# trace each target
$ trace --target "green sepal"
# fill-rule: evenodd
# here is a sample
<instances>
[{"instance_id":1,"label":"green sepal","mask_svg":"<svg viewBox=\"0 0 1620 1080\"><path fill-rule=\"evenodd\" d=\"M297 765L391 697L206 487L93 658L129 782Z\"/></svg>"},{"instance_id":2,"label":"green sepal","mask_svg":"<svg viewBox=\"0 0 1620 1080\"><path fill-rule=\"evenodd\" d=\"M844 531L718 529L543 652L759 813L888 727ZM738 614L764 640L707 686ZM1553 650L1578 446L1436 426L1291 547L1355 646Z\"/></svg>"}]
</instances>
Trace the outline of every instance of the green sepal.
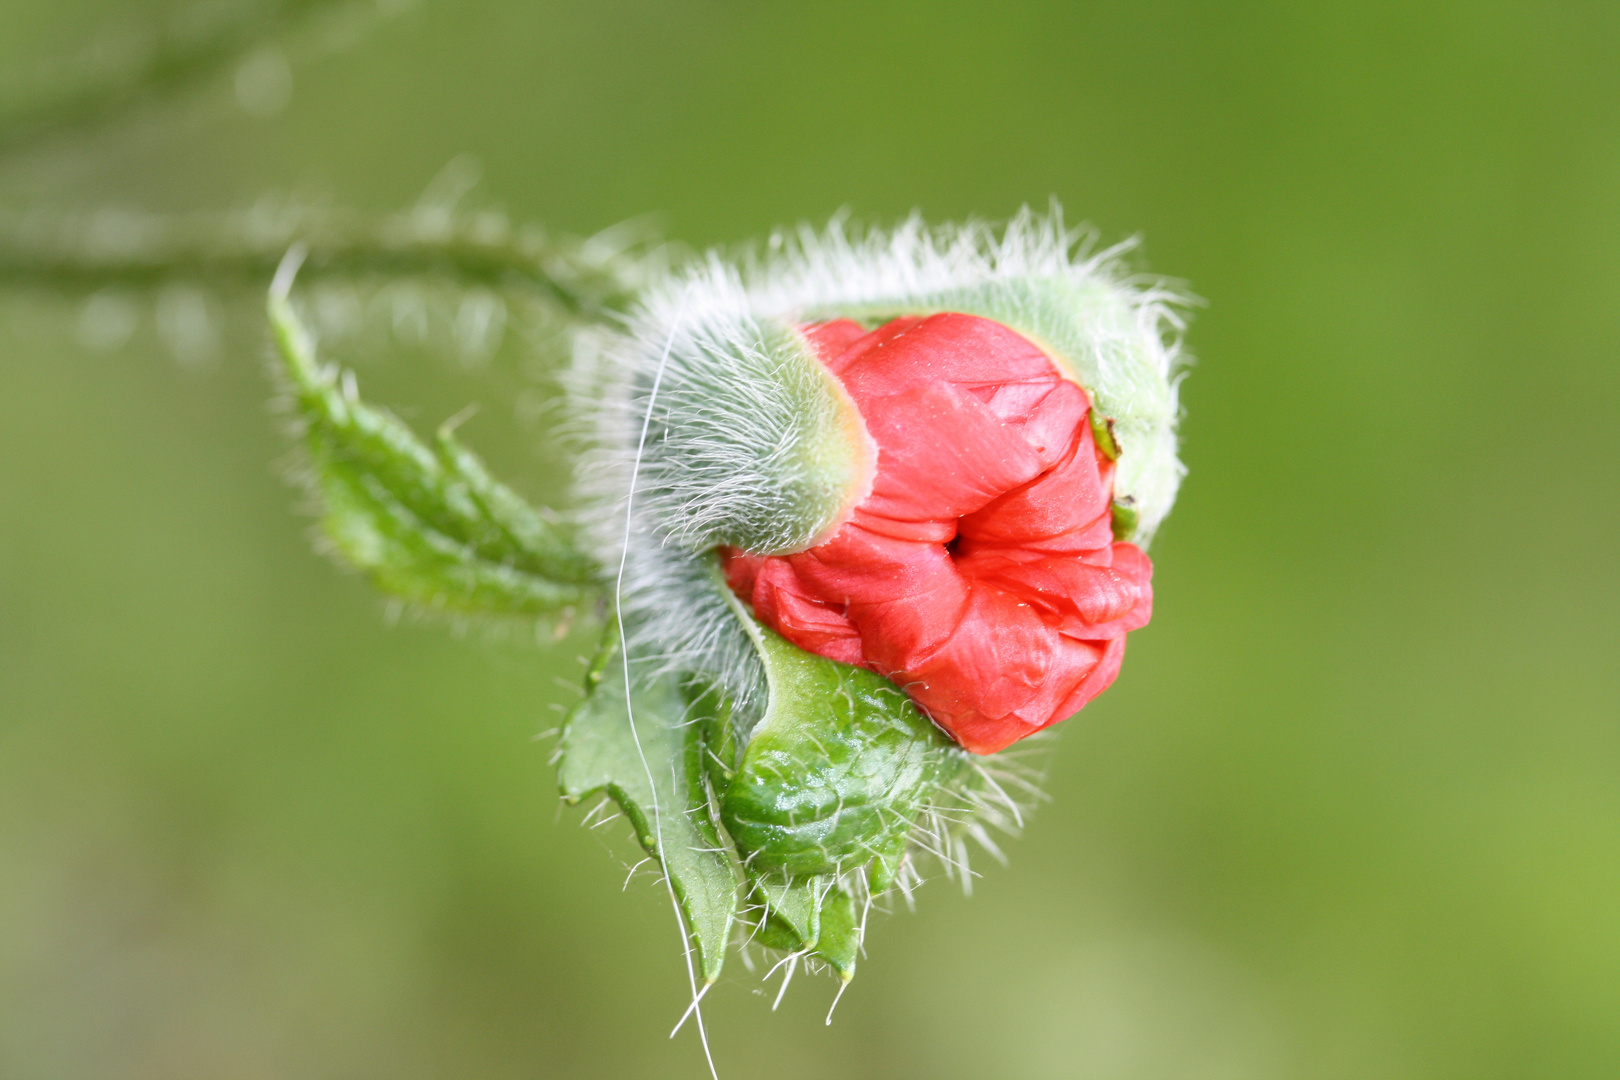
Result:
<instances>
[{"instance_id":1,"label":"green sepal","mask_svg":"<svg viewBox=\"0 0 1620 1080\"><path fill-rule=\"evenodd\" d=\"M820 933L815 955L831 963L845 983L853 978L862 943L863 926L853 895L840 888L835 888L822 899Z\"/></svg>"},{"instance_id":2,"label":"green sepal","mask_svg":"<svg viewBox=\"0 0 1620 1080\"><path fill-rule=\"evenodd\" d=\"M890 837L887 847L880 846L868 869L868 888L871 896L880 896L890 888L898 876L910 845L910 834L897 832ZM957 769L957 777L966 771L967 767L965 763Z\"/></svg>"},{"instance_id":3,"label":"green sepal","mask_svg":"<svg viewBox=\"0 0 1620 1080\"><path fill-rule=\"evenodd\" d=\"M1127 497L1113 502L1111 508L1111 525L1113 535L1116 541L1128 541L1134 538L1139 522L1139 513L1131 499Z\"/></svg>"},{"instance_id":4,"label":"green sepal","mask_svg":"<svg viewBox=\"0 0 1620 1080\"><path fill-rule=\"evenodd\" d=\"M566 541L555 526L511 490L491 477L479 458L455 439L449 424L442 426L430 448L392 413L360 401L351 378L318 363L311 340L278 285L268 300L270 321L303 428L313 485L322 499L324 531L339 554L370 577L383 590L433 609L525 615L555 610L578 602L595 579L595 566Z\"/></svg>"},{"instance_id":5,"label":"green sepal","mask_svg":"<svg viewBox=\"0 0 1620 1080\"><path fill-rule=\"evenodd\" d=\"M755 940L766 946L790 952L806 952L829 962L846 982L853 976L860 947L861 930L853 896L830 875L794 879L778 873L754 876L754 894L761 917Z\"/></svg>"},{"instance_id":6,"label":"green sepal","mask_svg":"<svg viewBox=\"0 0 1620 1080\"><path fill-rule=\"evenodd\" d=\"M730 725L717 722L701 708L710 695L691 695L676 675L655 673L632 664L633 689L627 700L625 662L616 622L611 622L602 646L586 677L587 696L569 713L560 743L559 782L564 799L573 804L596 792L606 792L624 812L643 848L660 863L678 902L704 981L712 983L720 974L737 907L738 875L735 848L718 828L708 777L712 735Z\"/></svg>"},{"instance_id":7,"label":"green sepal","mask_svg":"<svg viewBox=\"0 0 1620 1080\"><path fill-rule=\"evenodd\" d=\"M814 949L820 937L822 896L832 884L829 879L821 877L795 879L780 872L753 873L750 867L754 896L764 913L765 925L777 924L792 938L792 950Z\"/></svg>"},{"instance_id":8,"label":"green sepal","mask_svg":"<svg viewBox=\"0 0 1620 1080\"><path fill-rule=\"evenodd\" d=\"M732 598L731 602L754 642L765 669L770 699L722 799L721 818L752 874L773 870L798 878L852 872L879 858L885 882L892 879L908 836L937 791L966 768L966 754L928 720L902 691L877 674L803 651L752 619Z\"/></svg>"},{"instance_id":9,"label":"green sepal","mask_svg":"<svg viewBox=\"0 0 1620 1080\"><path fill-rule=\"evenodd\" d=\"M751 941L765 947L789 953L802 951L804 947L800 932L784 920L773 914L767 914L753 932Z\"/></svg>"}]
</instances>

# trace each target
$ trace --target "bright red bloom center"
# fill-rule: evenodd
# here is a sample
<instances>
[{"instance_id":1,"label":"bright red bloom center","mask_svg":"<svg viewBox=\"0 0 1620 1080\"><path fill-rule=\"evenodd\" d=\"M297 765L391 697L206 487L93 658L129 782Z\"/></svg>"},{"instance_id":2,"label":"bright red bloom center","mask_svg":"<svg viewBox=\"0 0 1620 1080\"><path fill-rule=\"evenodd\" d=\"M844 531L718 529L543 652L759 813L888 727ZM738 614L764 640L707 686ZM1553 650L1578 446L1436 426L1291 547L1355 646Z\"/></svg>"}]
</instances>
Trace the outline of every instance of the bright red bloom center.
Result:
<instances>
[{"instance_id":1,"label":"bright red bloom center","mask_svg":"<svg viewBox=\"0 0 1620 1080\"><path fill-rule=\"evenodd\" d=\"M848 319L803 327L804 334L856 404L879 451L873 489L829 540L799 554L766 557L724 551L726 579L763 622L806 651L871 669L895 681L944 729L971 752L989 754L1074 713L1115 679L1123 657L1126 632L1147 624L1151 614L1151 563L1136 545L1113 542L1111 519L1113 464L1094 445L1085 390L1065 378L1042 349L996 321L957 313L895 320L869 333Z\"/></svg>"}]
</instances>

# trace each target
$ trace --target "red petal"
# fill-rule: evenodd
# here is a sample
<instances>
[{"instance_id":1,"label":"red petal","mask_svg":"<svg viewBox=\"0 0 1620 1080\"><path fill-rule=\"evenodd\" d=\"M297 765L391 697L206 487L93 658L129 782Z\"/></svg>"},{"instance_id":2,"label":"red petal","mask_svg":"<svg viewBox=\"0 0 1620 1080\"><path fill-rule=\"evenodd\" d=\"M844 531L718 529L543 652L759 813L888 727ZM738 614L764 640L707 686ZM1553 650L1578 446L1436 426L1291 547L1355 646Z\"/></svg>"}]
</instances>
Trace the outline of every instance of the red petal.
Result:
<instances>
[{"instance_id":1,"label":"red petal","mask_svg":"<svg viewBox=\"0 0 1620 1080\"><path fill-rule=\"evenodd\" d=\"M818 356L826 363L828 357L835 357L868 333L854 320L841 319L802 328L803 335L810 343Z\"/></svg>"},{"instance_id":2,"label":"red petal","mask_svg":"<svg viewBox=\"0 0 1620 1080\"><path fill-rule=\"evenodd\" d=\"M1065 455L1056 464L1030 483L1009 491L959 523L965 545L1003 544L1023 547L1038 546L1041 550L1079 552L1095 550L1112 543L1111 508L1113 465L1096 453L1085 410L1081 410L1077 432L1072 432Z\"/></svg>"},{"instance_id":3,"label":"red petal","mask_svg":"<svg viewBox=\"0 0 1620 1080\"><path fill-rule=\"evenodd\" d=\"M1145 624L1151 614L1151 564L1138 548L1111 540L1113 465L1095 450L1088 419L1089 400L1035 344L992 320L957 314L895 320L868 334L848 319L805 328L805 336L850 392L879 451L872 493L828 541L799 555L765 557L723 551L728 581L762 619L800 647L891 676L944 729L972 752L991 753L1074 712L1113 681L1123 657L1124 634Z\"/></svg>"},{"instance_id":4,"label":"red petal","mask_svg":"<svg viewBox=\"0 0 1620 1080\"><path fill-rule=\"evenodd\" d=\"M772 560L756 578L752 594L752 601L756 614L770 626L790 625L794 628L794 642L804 649L826 657L857 665L865 663L860 634L847 616L833 604L814 598L802 585L790 564L781 560Z\"/></svg>"},{"instance_id":5,"label":"red petal","mask_svg":"<svg viewBox=\"0 0 1620 1080\"><path fill-rule=\"evenodd\" d=\"M1120 622L1143 603L1149 582L1111 567L1098 566L1073 557L1045 557L1022 562L1001 553L987 552L958 560L963 573L977 581L991 584L1019 595L1021 599L1053 615L1064 617L1063 629L1083 632L1086 638L1114 637L1127 631Z\"/></svg>"}]
</instances>

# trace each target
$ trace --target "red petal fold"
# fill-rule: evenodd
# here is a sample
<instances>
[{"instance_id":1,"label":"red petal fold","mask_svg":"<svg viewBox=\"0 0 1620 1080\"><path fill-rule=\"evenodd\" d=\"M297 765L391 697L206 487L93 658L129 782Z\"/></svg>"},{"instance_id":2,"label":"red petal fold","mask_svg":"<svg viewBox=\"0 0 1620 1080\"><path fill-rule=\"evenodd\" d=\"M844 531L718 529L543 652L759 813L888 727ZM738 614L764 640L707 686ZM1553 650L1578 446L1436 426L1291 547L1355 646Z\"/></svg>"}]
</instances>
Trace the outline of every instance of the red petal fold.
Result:
<instances>
[{"instance_id":1,"label":"red petal fold","mask_svg":"<svg viewBox=\"0 0 1620 1080\"><path fill-rule=\"evenodd\" d=\"M846 319L804 327L805 337L853 398L879 451L872 492L828 541L799 554L766 557L723 551L728 582L764 622L807 651L869 668L893 679L948 733L971 752L990 754L1073 713L1114 681L1123 658L1125 634L1146 624L1151 615L1151 563L1136 546L1112 541L1113 465L1093 445L1087 397L1038 346L993 320L949 313L895 320L870 332Z\"/></svg>"}]
</instances>

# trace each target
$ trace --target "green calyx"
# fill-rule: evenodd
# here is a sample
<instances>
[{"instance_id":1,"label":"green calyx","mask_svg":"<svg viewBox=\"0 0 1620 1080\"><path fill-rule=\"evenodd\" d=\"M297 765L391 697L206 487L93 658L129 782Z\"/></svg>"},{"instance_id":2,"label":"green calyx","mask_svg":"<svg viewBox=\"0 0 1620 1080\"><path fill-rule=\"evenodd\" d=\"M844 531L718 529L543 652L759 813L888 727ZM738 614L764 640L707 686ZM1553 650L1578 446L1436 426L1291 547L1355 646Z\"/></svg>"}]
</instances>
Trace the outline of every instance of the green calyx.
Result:
<instances>
[{"instance_id":1,"label":"green calyx","mask_svg":"<svg viewBox=\"0 0 1620 1080\"><path fill-rule=\"evenodd\" d=\"M909 834L932 795L965 768L965 753L923 716L904 693L879 675L805 652L749 618L749 630L765 664L771 697L765 715L753 731L736 773L728 779L721 810L723 823L754 866L799 877L835 874L873 864L872 879L884 887L892 880Z\"/></svg>"},{"instance_id":2,"label":"green calyx","mask_svg":"<svg viewBox=\"0 0 1620 1080\"><path fill-rule=\"evenodd\" d=\"M559 773L563 796L570 803L604 792L622 808L645 851L660 861L707 980L717 978L733 925L743 925L751 942L821 959L846 979L853 976L869 899L889 889L902 869L913 832L945 790L971 770L966 754L933 726L893 684L870 672L805 652L758 624L733 600L765 667L771 699L744 747L737 746L726 693L704 680L659 671L652 663L631 660L628 675L615 622L586 680L587 695L570 714L562 736Z\"/></svg>"},{"instance_id":3,"label":"green calyx","mask_svg":"<svg viewBox=\"0 0 1620 1080\"><path fill-rule=\"evenodd\" d=\"M753 919L753 940L763 946L784 952L810 954L830 964L845 983L853 977L864 931L864 905L860 905L851 891L831 876L796 879L786 876L760 875L756 880L747 914Z\"/></svg>"},{"instance_id":4,"label":"green calyx","mask_svg":"<svg viewBox=\"0 0 1620 1080\"><path fill-rule=\"evenodd\" d=\"M1113 535L1116 541L1130 541L1134 539L1139 523L1139 515L1128 495L1125 499L1113 502L1111 506L1111 523Z\"/></svg>"}]
</instances>

